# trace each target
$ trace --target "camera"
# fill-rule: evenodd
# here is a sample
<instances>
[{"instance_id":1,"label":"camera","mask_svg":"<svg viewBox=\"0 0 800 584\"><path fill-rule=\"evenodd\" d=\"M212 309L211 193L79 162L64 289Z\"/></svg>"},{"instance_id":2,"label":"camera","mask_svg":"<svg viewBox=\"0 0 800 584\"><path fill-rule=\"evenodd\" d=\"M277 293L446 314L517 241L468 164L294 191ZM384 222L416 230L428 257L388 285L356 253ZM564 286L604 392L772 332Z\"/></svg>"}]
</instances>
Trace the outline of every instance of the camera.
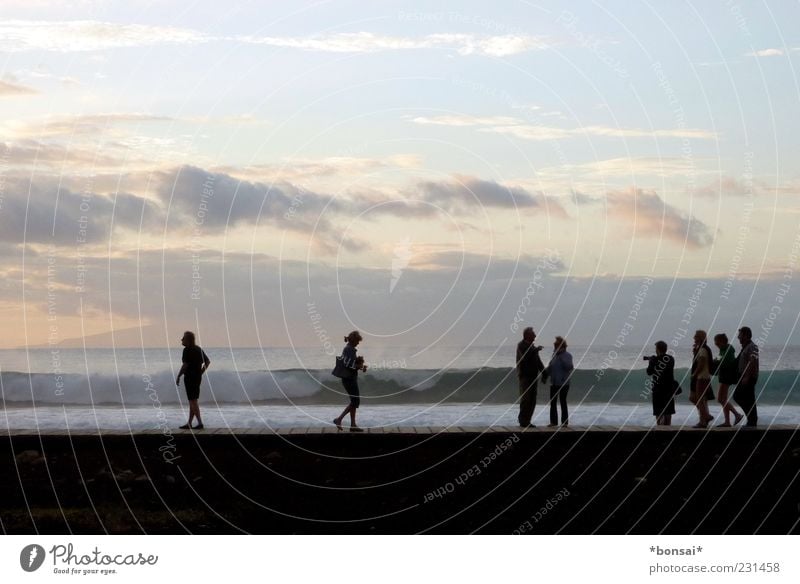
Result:
<instances>
[{"instance_id":1,"label":"camera","mask_svg":"<svg viewBox=\"0 0 800 584\"><path fill-rule=\"evenodd\" d=\"M642 357L644 361L649 361L653 359L656 359L656 356L654 355L650 355L652 356L644 356Z\"/></svg>"}]
</instances>

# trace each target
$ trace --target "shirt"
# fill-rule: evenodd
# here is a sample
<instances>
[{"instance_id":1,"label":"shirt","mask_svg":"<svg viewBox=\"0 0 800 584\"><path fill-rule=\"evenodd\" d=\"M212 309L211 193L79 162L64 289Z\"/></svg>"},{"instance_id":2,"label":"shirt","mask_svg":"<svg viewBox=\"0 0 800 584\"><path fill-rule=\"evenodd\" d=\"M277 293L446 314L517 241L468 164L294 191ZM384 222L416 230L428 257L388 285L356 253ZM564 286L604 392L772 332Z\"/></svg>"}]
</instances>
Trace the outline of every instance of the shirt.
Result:
<instances>
[{"instance_id":1,"label":"shirt","mask_svg":"<svg viewBox=\"0 0 800 584\"><path fill-rule=\"evenodd\" d=\"M539 350L531 343L527 343L524 339L517 344L516 357L517 369L518 377L526 379L534 379L545 369L539 354Z\"/></svg>"},{"instance_id":2,"label":"shirt","mask_svg":"<svg viewBox=\"0 0 800 584\"><path fill-rule=\"evenodd\" d=\"M748 380L754 383L757 381L759 370L759 350L757 345L751 340L748 344L742 347L738 357L738 372L741 380Z\"/></svg>"},{"instance_id":3,"label":"shirt","mask_svg":"<svg viewBox=\"0 0 800 584\"><path fill-rule=\"evenodd\" d=\"M572 355L566 351L561 352L553 354L547 369L549 375L551 379L551 384L558 386L568 384L571 373L574 369Z\"/></svg>"},{"instance_id":4,"label":"shirt","mask_svg":"<svg viewBox=\"0 0 800 584\"><path fill-rule=\"evenodd\" d=\"M357 355L357 349L353 346L348 343L343 350L341 357L344 366L353 371L353 376L357 376L358 370L356 365Z\"/></svg>"},{"instance_id":5,"label":"shirt","mask_svg":"<svg viewBox=\"0 0 800 584\"><path fill-rule=\"evenodd\" d=\"M710 358L711 352L707 345L702 345L694 356L692 371L692 377L696 379L710 380L711 376L710 368L711 364L711 360Z\"/></svg>"},{"instance_id":6,"label":"shirt","mask_svg":"<svg viewBox=\"0 0 800 584\"><path fill-rule=\"evenodd\" d=\"M191 379L199 379L202 375L202 367L205 362L211 362L201 347L196 345L184 347L182 357L182 362L186 365L186 369L184 371L184 377Z\"/></svg>"}]
</instances>

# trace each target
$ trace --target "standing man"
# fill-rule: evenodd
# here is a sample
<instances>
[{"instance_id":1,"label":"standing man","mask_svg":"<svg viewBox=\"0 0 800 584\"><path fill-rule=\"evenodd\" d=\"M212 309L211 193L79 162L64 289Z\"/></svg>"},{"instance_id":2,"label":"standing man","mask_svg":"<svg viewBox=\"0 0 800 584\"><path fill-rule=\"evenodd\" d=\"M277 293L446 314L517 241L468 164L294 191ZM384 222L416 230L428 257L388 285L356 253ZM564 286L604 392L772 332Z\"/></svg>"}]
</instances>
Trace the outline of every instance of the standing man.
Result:
<instances>
[{"instance_id":1,"label":"standing man","mask_svg":"<svg viewBox=\"0 0 800 584\"><path fill-rule=\"evenodd\" d=\"M742 409L747 418L746 427L756 427L758 418L755 391L755 386L757 382L759 370L759 348L752 340L752 330L748 327L741 327L738 332L738 339L742 347L738 357L738 381L732 398Z\"/></svg>"},{"instance_id":2,"label":"standing man","mask_svg":"<svg viewBox=\"0 0 800 584\"><path fill-rule=\"evenodd\" d=\"M549 375L551 379L550 394L550 427L558 426L558 416L557 401L560 401L561 409L561 422L562 426L568 426L568 419L567 396L570 387L569 382L574 368L572 355L567 350L567 342L562 336L556 336L554 343L554 352L550 362L545 371L545 375Z\"/></svg>"},{"instance_id":3,"label":"standing man","mask_svg":"<svg viewBox=\"0 0 800 584\"><path fill-rule=\"evenodd\" d=\"M535 427L531 422L536 404L538 381L544 370L544 366L539 355L543 347L534 345L536 335L532 327L526 327L523 332L523 339L518 343L516 353L516 365L519 382L520 404L518 419L519 427Z\"/></svg>"}]
</instances>

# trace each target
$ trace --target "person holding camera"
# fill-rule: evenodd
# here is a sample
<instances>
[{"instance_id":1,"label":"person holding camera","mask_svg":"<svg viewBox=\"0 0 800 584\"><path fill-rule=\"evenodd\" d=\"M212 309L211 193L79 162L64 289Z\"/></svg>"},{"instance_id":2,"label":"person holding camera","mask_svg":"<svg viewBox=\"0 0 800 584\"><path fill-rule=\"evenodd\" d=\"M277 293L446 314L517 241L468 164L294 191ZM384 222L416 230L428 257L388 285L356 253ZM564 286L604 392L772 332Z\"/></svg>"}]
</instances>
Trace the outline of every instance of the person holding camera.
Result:
<instances>
[{"instance_id":1,"label":"person holding camera","mask_svg":"<svg viewBox=\"0 0 800 584\"><path fill-rule=\"evenodd\" d=\"M534 345L536 335L532 327L526 327L523 332L523 338L518 344L516 350L516 366L519 383L520 403L518 422L520 427L535 427L531 422L536 404L538 384L540 377L545 381L542 375L545 368L539 354L543 347Z\"/></svg>"},{"instance_id":2,"label":"person holding camera","mask_svg":"<svg viewBox=\"0 0 800 584\"><path fill-rule=\"evenodd\" d=\"M341 378L344 387L349 397L350 402L340 415L332 421L338 430L342 430L342 420L349 412L351 424L350 432L363 432L363 429L356 425L356 411L360 404L360 396L357 377L359 371L366 372L367 368L362 357L358 356L356 348L363 338L357 330L349 333L344 339L346 343L341 356L337 360L336 368L332 371L334 375Z\"/></svg>"},{"instance_id":3,"label":"person holding camera","mask_svg":"<svg viewBox=\"0 0 800 584\"><path fill-rule=\"evenodd\" d=\"M643 358L648 361L647 374L652 377L652 387L651 394L653 409L653 414L656 418L656 425L671 426L671 417L675 414L675 405L674 398L676 387L674 376L674 370L675 362L673 357L667 353L668 347L667 342L659 341L655 343L656 355Z\"/></svg>"}]
</instances>

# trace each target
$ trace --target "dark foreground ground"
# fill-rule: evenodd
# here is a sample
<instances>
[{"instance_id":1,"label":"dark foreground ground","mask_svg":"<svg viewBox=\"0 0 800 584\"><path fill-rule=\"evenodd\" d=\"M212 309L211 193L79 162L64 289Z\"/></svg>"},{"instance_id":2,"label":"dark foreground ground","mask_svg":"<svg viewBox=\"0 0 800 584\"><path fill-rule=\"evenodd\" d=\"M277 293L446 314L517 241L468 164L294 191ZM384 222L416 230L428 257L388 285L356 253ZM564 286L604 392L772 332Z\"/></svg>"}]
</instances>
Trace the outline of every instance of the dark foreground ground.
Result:
<instances>
[{"instance_id":1,"label":"dark foreground ground","mask_svg":"<svg viewBox=\"0 0 800 584\"><path fill-rule=\"evenodd\" d=\"M261 430L215 430L166 436L158 432L83 434L13 432L3 435L0 444L0 519L4 533L464 533L690 533L783 534L800 532L800 435L795 427L732 431L599 428L558 431L543 429L521 432L514 428L470 429L399 429L357 434L301 429L276 432Z\"/></svg>"}]
</instances>

